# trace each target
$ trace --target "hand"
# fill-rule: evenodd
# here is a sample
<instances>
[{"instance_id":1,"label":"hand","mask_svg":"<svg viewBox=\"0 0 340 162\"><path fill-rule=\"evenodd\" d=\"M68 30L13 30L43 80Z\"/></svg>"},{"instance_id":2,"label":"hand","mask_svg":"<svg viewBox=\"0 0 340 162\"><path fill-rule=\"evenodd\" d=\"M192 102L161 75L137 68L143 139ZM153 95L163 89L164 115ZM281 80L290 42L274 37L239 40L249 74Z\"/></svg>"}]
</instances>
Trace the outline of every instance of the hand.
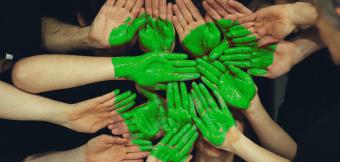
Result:
<instances>
[{"instance_id":1,"label":"hand","mask_svg":"<svg viewBox=\"0 0 340 162\"><path fill-rule=\"evenodd\" d=\"M184 82L180 82L180 87L177 82L173 82L175 83L169 83L168 86L167 93L168 113L168 117L174 119L174 121L180 125L180 127L185 125L188 123L192 123L191 117L189 111L189 95L187 91L187 88Z\"/></svg>"},{"instance_id":2,"label":"hand","mask_svg":"<svg viewBox=\"0 0 340 162\"><path fill-rule=\"evenodd\" d=\"M163 83L175 81L181 81L197 79L200 75L195 67L196 66L196 62L192 60L185 60L188 56L185 54L177 54L161 52L152 52L141 56L133 57L116 57L112 58L112 62L114 66L115 76L117 78L124 78L135 81L139 85L145 87L152 87L156 89L160 89L165 90L167 87L161 84Z\"/></svg>"},{"instance_id":3,"label":"hand","mask_svg":"<svg viewBox=\"0 0 340 162\"><path fill-rule=\"evenodd\" d=\"M101 49L115 47L119 47L131 43L134 38L139 30L145 24L146 20L143 18L139 18L135 19L137 16L140 10L143 5L143 0L107 0L100 10L93 23L90 30L89 37L90 42L97 48Z\"/></svg>"},{"instance_id":4,"label":"hand","mask_svg":"<svg viewBox=\"0 0 340 162\"><path fill-rule=\"evenodd\" d=\"M174 129L167 134L166 135L153 149L150 156L148 157L147 162L153 161L162 162L173 161L180 162L189 161L191 157L190 155L190 151L194 144L198 136L197 129L196 131L196 126L189 124L186 125L180 129Z\"/></svg>"},{"instance_id":5,"label":"hand","mask_svg":"<svg viewBox=\"0 0 340 162\"><path fill-rule=\"evenodd\" d=\"M132 110L124 113L119 114L120 116L115 117L117 122L110 124L108 128L111 129L112 133L116 135L122 135L125 137L129 137L135 139L145 139L150 140L160 135L160 122L161 118L160 113L161 109L163 109L163 101L159 98L157 94L138 87L139 92L145 96L148 100L148 102L142 105L138 106Z\"/></svg>"},{"instance_id":6,"label":"hand","mask_svg":"<svg viewBox=\"0 0 340 162\"><path fill-rule=\"evenodd\" d=\"M119 90L115 91L99 97L72 105L72 108L68 111L67 116L68 121L64 125L64 126L77 131L80 132L93 133L107 126L108 124L113 123L112 117L118 114L116 112L131 108L134 104L134 102L136 95L130 92L126 92L120 95L119 94ZM112 111L116 109L117 111Z\"/></svg>"},{"instance_id":7,"label":"hand","mask_svg":"<svg viewBox=\"0 0 340 162\"><path fill-rule=\"evenodd\" d=\"M250 75L240 69L235 67L231 65L228 65L228 69L222 68L225 67L216 61L211 63L205 59L197 59L198 65L197 67L204 77L202 77L202 81L212 90L217 91L222 94L225 101L230 105L237 108L242 109L247 109L256 92L256 88L254 83Z\"/></svg>"},{"instance_id":8,"label":"hand","mask_svg":"<svg viewBox=\"0 0 340 162\"><path fill-rule=\"evenodd\" d=\"M174 25L179 36L179 39L183 48L185 49L195 57L200 57L208 53L220 43L221 39L221 34L217 27L210 18L207 18L208 22L203 18L199 11L191 1L192 0L177 0L173 8L175 15L173 18Z\"/></svg>"},{"instance_id":9,"label":"hand","mask_svg":"<svg viewBox=\"0 0 340 162\"><path fill-rule=\"evenodd\" d=\"M172 3L166 4L166 0L151 0L146 0L145 3L147 14L142 14L147 21L146 27L139 32L139 42L142 49L146 52L160 51L167 52L172 52L175 44L175 34L174 27L172 23L173 12L172 9Z\"/></svg>"},{"instance_id":10,"label":"hand","mask_svg":"<svg viewBox=\"0 0 340 162\"><path fill-rule=\"evenodd\" d=\"M296 27L294 23L292 18L294 13L290 4L286 4L288 5L275 5L271 6L258 10L255 14L256 18L255 25L255 29L258 33L260 37L262 37L259 44L260 46L276 42L283 39L293 31Z\"/></svg>"},{"instance_id":11,"label":"hand","mask_svg":"<svg viewBox=\"0 0 340 162\"><path fill-rule=\"evenodd\" d=\"M149 151L153 148L151 142L144 146L144 152L137 146L128 143L128 139L124 138L114 137L106 135L102 135L97 137L90 140L86 145L82 146L84 149L86 160L86 162L120 162L137 161L141 161L146 157L148 156L149 152L145 152L145 151Z\"/></svg>"},{"instance_id":12,"label":"hand","mask_svg":"<svg viewBox=\"0 0 340 162\"><path fill-rule=\"evenodd\" d=\"M195 145L195 154L194 161L197 162L203 162L207 161L212 162L230 162L234 160L234 154L230 152L224 150L218 149L214 146L208 142L201 136L199 136L197 141Z\"/></svg>"},{"instance_id":13,"label":"hand","mask_svg":"<svg viewBox=\"0 0 340 162\"><path fill-rule=\"evenodd\" d=\"M190 109L193 119L203 135L206 140L212 144L217 147L221 147L226 139L226 135L231 127L236 127L234 118L233 117L220 93L216 91L212 91L215 95L219 102L218 106L216 102L204 85L201 82L198 86L194 81L192 84L193 89L191 93L192 99L193 99L190 103ZM198 112L199 116L195 113Z\"/></svg>"}]
</instances>

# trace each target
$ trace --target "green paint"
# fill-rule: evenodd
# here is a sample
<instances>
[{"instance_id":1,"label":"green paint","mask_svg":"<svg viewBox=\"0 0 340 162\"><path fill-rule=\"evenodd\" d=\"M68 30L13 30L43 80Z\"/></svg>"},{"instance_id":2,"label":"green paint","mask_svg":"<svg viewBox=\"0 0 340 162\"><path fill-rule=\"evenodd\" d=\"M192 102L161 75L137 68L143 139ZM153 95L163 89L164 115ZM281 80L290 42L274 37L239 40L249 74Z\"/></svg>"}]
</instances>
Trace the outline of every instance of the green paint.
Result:
<instances>
[{"instance_id":1,"label":"green paint","mask_svg":"<svg viewBox=\"0 0 340 162\"><path fill-rule=\"evenodd\" d=\"M256 88L254 83L250 75L240 69L235 67L229 64L227 72L223 72L214 67L209 61L202 59L197 59L198 65L197 67L204 77L202 77L202 80L209 88L222 94L223 97L229 105L242 109L247 109L256 92Z\"/></svg>"},{"instance_id":2,"label":"green paint","mask_svg":"<svg viewBox=\"0 0 340 162\"><path fill-rule=\"evenodd\" d=\"M111 46L114 47L118 47L126 44L132 41L133 39L136 35L139 30L144 26L146 22L145 18L141 17L139 17L133 20L131 24L129 24L129 23L131 19L130 17L126 19L123 24L120 25L116 28L112 29L111 33L110 33L108 41Z\"/></svg>"},{"instance_id":3,"label":"green paint","mask_svg":"<svg viewBox=\"0 0 340 162\"><path fill-rule=\"evenodd\" d=\"M151 156L152 156L161 161L166 162L170 161L173 162L184 162L189 157L190 151L194 144L198 136L197 130L196 126L195 126L191 124L188 124L181 128L182 129L175 128L165 135L163 139L155 146L151 152Z\"/></svg>"},{"instance_id":4,"label":"green paint","mask_svg":"<svg viewBox=\"0 0 340 162\"><path fill-rule=\"evenodd\" d=\"M183 81L196 79L200 77L200 75L196 69L196 62L192 60L185 60L188 56L185 54L180 54L161 52L152 52L141 56L131 57L112 57L112 63L114 66L115 78L123 78L134 81L141 86L148 87L161 87L165 88L164 86L160 86L160 84L169 82L178 81Z\"/></svg>"},{"instance_id":5,"label":"green paint","mask_svg":"<svg viewBox=\"0 0 340 162\"><path fill-rule=\"evenodd\" d=\"M150 52L154 51L171 52L175 41L175 33L173 24L169 21L161 19L162 18L155 19L150 16L145 14L146 20L147 18L147 23L144 29L142 29L139 33L139 38L141 47L146 51Z\"/></svg>"},{"instance_id":6,"label":"green paint","mask_svg":"<svg viewBox=\"0 0 340 162\"><path fill-rule=\"evenodd\" d=\"M183 39L182 43L184 48L188 51L195 57L201 57L206 54L207 54L213 49L219 45L221 41L221 34L217 27L214 23L210 22L199 26L193 30Z\"/></svg>"},{"instance_id":7,"label":"green paint","mask_svg":"<svg viewBox=\"0 0 340 162\"><path fill-rule=\"evenodd\" d=\"M151 151L153 147L152 142L148 140L138 139L133 139L135 140L131 140L131 143L135 145L139 146L140 151Z\"/></svg>"},{"instance_id":8,"label":"green paint","mask_svg":"<svg viewBox=\"0 0 340 162\"><path fill-rule=\"evenodd\" d=\"M180 126L186 125L187 123L191 123L191 117L189 113L189 94L188 96L187 88L184 82L181 82L180 85L176 82L172 83L168 83L167 95L168 115L168 117L172 119ZM170 122L172 121L167 121Z\"/></svg>"},{"instance_id":9,"label":"green paint","mask_svg":"<svg viewBox=\"0 0 340 162\"><path fill-rule=\"evenodd\" d=\"M229 43L225 40L223 40L220 45L219 45L210 52L209 57L210 60L215 60L221 56L223 54L224 50L229 48Z\"/></svg>"},{"instance_id":10,"label":"green paint","mask_svg":"<svg viewBox=\"0 0 340 162\"><path fill-rule=\"evenodd\" d=\"M119 90L115 90L113 93L115 94L115 98L113 106L114 106L114 110L119 113L125 112L126 111L132 108L135 103L136 95L137 94L133 93L130 91L125 92L121 94L119 94L120 92Z\"/></svg>"},{"instance_id":11,"label":"green paint","mask_svg":"<svg viewBox=\"0 0 340 162\"><path fill-rule=\"evenodd\" d=\"M190 105L190 111L195 122L195 123L200 130L206 140L207 140L211 143L216 146L221 146L225 140L226 134L231 127L235 125L235 121L224 100L219 92L213 91L214 94L219 103L219 106L211 95L206 87L201 83L198 86L194 81L192 84L193 89L191 94L192 98ZM198 115L196 113L197 109ZM196 110L195 109L196 106Z\"/></svg>"}]
</instances>

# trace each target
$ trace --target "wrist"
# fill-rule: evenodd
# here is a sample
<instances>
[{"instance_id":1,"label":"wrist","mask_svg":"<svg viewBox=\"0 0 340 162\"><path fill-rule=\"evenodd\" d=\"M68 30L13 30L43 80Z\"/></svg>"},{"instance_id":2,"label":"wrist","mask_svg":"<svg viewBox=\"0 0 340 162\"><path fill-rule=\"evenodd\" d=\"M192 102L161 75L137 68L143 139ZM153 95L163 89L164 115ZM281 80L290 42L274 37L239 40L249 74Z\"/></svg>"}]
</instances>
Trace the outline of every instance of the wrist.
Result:
<instances>
[{"instance_id":1,"label":"wrist","mask_svg":"<svg viewBox=\"0 0 340 162\"><path fill-rule=\"evenodd\" d=\"M59 108L56 109L55 113L52 114L54 115L51 115L50 119L49 119L51 123L52 123L63 126L69 128L68 123L68 114L70 109L72 109L72 106L69 104L63 103L64 105L59 107Z\"/></svg>"},{"instance_id":2,"label":"wrist","mask_svg":"<svg viewBox=\"0 0 340 162\"><path fill-rule=\"evenodd\" d=\"M226 134L225 140L224 141L220 147L218 148L228 151L235 153L231 150L234 148L232 148L235 143L239 143L238 142L240 139L241 135L243 135L237 127L236 125L235 125L231 127Z\"/></svg>"},{"instance_id":3,"label":"wrist","mask_svg":"<svg viewBox=\"0 0 340 162\"><path fill-rule=\"evenodd\" d=\"M306 25L314 25L317 19L318 14L317 13L316 9L310 3L304 2L295 2L297 3L287 4L287 5L289 8L289 16L295 26Z\"/></svg>"},{"instance_id":4,"label":"wrist","mask_svg":"<svg viewBox=\"0 0 340 162\"><path fill-rule=\"evenodd\" d=\"M261 113L261 111L263 108L263 106L258 95L258 93L256 93L256 94L250 103L250 104L249 108L243 111L242 110L243 115L247 118L251 118L253 116L257 116L257 114Z\"/></svg>"},{"instance_id":5,"label":"wrist","mask_svg":"<svg viewBox=\"0 0 340 162\"><path fill-rule=\"evenodd\" d=\"M137 61L135 60L139 58L139 56L134 56L136 57L112 57L112 63L114 70L114 78L121 79L129 79L132 73L137 69L138 69L138 63L141 61Z\"/></svg>"}]
</instances>

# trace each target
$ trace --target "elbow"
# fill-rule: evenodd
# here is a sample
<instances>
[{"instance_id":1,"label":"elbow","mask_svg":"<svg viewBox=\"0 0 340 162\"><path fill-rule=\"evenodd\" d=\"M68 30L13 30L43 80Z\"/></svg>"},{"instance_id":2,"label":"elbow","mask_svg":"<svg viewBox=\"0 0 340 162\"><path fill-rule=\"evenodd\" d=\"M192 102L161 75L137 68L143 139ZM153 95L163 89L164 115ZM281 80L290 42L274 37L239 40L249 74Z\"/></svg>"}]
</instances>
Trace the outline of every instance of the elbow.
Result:
<instances>
[{"instance_id":1,"label":"elbow","mask_svg":"<svg viewBox=\"0 0 340 162\"><path fill-rule=\"evenodd\" d=\"M39 91L38 90L34 88L34 84L35 76L37 75L33 74L36 72L30 70L30 65L29 67L28 63L23 60L19 61L14 65L12 72L12 80L14 85L18 88L27 92L34 93L39 93Z\"/></svg>"}]
</instances>

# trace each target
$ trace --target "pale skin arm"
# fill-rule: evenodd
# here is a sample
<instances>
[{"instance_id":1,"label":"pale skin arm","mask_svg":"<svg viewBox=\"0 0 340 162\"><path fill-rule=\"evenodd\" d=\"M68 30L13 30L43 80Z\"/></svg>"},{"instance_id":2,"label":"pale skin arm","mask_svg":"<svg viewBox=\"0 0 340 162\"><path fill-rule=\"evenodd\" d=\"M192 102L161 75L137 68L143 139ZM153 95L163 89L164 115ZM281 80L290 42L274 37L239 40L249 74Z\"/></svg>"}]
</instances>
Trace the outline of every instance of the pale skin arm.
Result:
<instances>
[{"instance_id":1,"label":"pale skin arm","mask_svg":"<svg viewBox=\"0 0 340 162\"><path fill-rule=\"evenodd\" d=\"M295 156L297 148L297 145L293 139L274 121L272 119L266 111L261 102L258 95L256 95L253 100L249 108L243 112L257 136L260 141L261 145L271 151L288 159L292 160Z\"/></svg>"},{"instance_id":2,"label":"pale skin arm","mask_svg":"<svg viewBox=\"0 0 340 162\"><path fill-rule=\"evenodd\" d=\"M82 27L65 23L53 18L47 17L43 17L42 20L42 47L51 52L68 52L76 50L83 50L92 49L96 48L95 43L94 43L90 41L88 36L89 36L90 27Z\"/></svg>"},{"instance_id":3,"label":"pale skin arm","mask_svg":"<svg viewBox=\"0 0 340 162\"><path fill-rule=\"evenodd\" d=\"M97 82L109 80L114 80L114 69L110 57L90 57L82 56L60 55L41 55L24 59L16 63L14 67L12 76L14 84L19 88L32 93L36 93L48 91L50 90L70 88Z\"/></svg>"},{"instance_id":4,"label":"pale skin arm","mask_svg":"<svg viewBox=\"0 0 340 162\"><path fill-rule=\"evenodd\" d=\"M25 159L24 162L60 162L61 158L63 162L76 162L74 161L81 162L86 162L84 154L84 148L83 146L71 150L56 152L49 152L30 156Z\"/></svg>"}]
</instances>

